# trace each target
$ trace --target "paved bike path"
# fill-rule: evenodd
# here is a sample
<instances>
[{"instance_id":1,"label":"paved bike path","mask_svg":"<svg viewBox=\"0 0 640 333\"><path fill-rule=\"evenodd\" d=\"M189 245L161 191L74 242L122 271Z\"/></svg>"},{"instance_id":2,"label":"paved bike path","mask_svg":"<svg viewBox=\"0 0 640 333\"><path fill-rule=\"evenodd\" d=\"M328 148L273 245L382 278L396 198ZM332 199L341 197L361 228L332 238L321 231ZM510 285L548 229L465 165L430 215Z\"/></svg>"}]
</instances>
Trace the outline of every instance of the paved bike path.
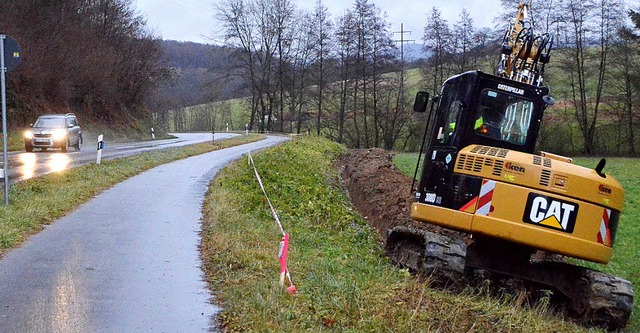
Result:
<instances>
[{"instance_id":1,"label":"paved bike path","mask_svg":"<svg viewBox=\"0 0 640 333\"><path fill-rule=\"evenodd\" d=\"M212 297L204 280L199 253L201 208L209 182L222 167L251 150L261 149L282 142L286 138L271 137L258 142L208 153L157 167L125 181L105 191L32 237L21 248L8 252L0 262L0 332L188 332L215 331L214 319L217 309L211 302Z\"/></svg>"}]
</instances>

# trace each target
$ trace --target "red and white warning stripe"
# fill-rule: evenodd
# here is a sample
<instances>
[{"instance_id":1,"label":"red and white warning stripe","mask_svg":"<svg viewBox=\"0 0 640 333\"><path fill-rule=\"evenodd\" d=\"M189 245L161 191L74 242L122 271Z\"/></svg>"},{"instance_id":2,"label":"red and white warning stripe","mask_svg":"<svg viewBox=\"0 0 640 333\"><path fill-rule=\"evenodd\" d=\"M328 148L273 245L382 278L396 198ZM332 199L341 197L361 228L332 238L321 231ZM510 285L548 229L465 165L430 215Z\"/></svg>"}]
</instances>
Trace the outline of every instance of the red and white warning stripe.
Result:
<instances>
[{"instance_id":1,"label":"red and white warning stripe","mask_svg":"<svg viewBox=\"0 0 640 333\"><path fill-rule=\"evenodd\" d=\"M462 207L458 210L469 213L476 213L487 216L491 210L491 205L493 193L495 186L496 182L489 180L483 180L479 196L476 196Z\"/></svg>"},{"instance_id":2,"label":"red and white warning stripe","mask_svg":"<svg viewBox=\"0 0 640 333\"><path fill-rule=\"evenodd\" d=\"M603 214L599 231L597 238L598 243L608 246L611 246L611 238L609 226L609 223L611 215L611 210L609 209L605 209Z\"/></svg>"},{"instance_id":3,"label":"red and white warning stripe","mask_svg":"<svg viewBox=\"0 0 640 333\"><path fill-rule=\"evenodd\" d=\"M476 215L481 215L488 216L491 210L492 199L496 183L495 181L489 180L483 180L483 184L482 184L479 196L478 203L478 207L476 211Z\"/></svg>"}]
</instances>

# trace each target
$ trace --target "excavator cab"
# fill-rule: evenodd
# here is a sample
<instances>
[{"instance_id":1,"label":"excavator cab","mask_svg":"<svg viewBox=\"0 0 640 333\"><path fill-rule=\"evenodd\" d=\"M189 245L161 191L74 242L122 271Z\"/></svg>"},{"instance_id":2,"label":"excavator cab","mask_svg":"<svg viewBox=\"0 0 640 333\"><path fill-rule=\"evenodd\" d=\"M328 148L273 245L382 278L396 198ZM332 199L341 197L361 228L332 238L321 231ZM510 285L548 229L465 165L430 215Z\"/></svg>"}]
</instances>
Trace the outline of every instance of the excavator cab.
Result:
<instances>
[{"instance_id":1,"label":"excavator cab","mask_svg":"<svg viewBox=\"0 0 640 333\"><path fill-rule=\"evenodd\" d=\"M529 85L494 76L478 71L471 71L450 78L443 84L440 97L434 114L430 115L434 124L428 128L426 158L416 195L419 202L433 204L452 209L459 209L465 198L456 198L455 183L453 176L454 164L461 149L473 144L528 153L534 152L540 124L547 101L551 100L548 96L548 88ZM416 99L418 111L427 109L422 96ZM476 183L471 185L479 188L480 184Z\"/></svg>"}]
</instances>

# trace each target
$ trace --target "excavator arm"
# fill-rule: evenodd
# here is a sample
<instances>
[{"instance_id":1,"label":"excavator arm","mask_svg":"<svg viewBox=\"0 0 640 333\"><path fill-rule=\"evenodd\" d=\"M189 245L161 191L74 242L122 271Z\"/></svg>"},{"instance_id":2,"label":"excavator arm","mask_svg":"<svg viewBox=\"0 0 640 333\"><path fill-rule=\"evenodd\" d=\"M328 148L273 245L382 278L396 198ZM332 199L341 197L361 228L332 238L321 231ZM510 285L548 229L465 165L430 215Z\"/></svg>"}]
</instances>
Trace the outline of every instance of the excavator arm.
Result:
<instances>
[{"instance_id":1,"label":"excavator arm","mask_svg":"<svg viewBox=\"0 0 640 333\"><path fill-rule=\"evenodd\" d=\"M502 47L497 74L498 76L508 78L512 80L541 87L543 80L544 66L550 61L550 52L553 45L554 37L550 33L536 34L533 29L533 24L530 13L530 5L522 3L519 6L518 12L511 27L505 33L503 38Z\"/></svg>"}]
</instances>

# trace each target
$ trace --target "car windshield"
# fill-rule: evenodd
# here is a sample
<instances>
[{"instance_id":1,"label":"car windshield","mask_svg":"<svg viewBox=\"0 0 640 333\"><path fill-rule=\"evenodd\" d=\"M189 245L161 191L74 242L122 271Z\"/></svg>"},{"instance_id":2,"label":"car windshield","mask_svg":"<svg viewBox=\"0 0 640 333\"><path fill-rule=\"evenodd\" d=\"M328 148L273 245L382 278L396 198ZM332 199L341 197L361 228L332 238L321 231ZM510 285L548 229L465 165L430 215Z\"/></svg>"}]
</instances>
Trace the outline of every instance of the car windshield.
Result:
<instances>
[{"instance_id":1,"label":"car windshield","mask_svg":"<svg viewBox=\"0 0 640 333\"><path fill-rule=\"evenodd\" d=\"M481 95L479 106L477 111L474 129L480 135L519 145L525 145L533 113L533 103L525 99L501 92L489 89L484 89Z\"/></svg>"},{"instance_id":2,"label":"car windshield","mask_svg":"<svg viewBox=\"0 0 640 333\"><path fill-rule=\"evenodd\" d=\"M53 128L58 128L65 127L65 119L63 118L39 118L34 125L34 127Z\"/></svg>"}]
</instances>

